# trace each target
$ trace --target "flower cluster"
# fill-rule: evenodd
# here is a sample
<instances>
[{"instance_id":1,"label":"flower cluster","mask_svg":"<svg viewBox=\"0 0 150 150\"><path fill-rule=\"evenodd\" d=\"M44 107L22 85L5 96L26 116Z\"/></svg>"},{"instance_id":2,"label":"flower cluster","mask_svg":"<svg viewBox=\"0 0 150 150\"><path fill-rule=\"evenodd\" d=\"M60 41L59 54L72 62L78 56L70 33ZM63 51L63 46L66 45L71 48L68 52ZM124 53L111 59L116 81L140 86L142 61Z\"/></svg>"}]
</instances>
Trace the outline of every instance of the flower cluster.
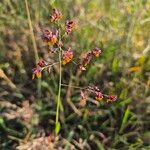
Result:
<instances>
[{"instance_id":1,"label":"flower cluster","mask_svg":"<svg viewBox=\"0 0 150 150\"><path fill-rule=\"evenodd\" d=\"M42 71L47 64L48 63L44 60L43 59L39 60L39 61L36 66L36 67L32 69L32 73L33 71L32 76L32 80L36 78L34 77L40 78L42 75Z\"/></svg>"},{"instance_id":2,"label":"flower cluster","mask_svg":"<svg viewBox=\"0 0 150 150\"><path fill-rule=\"evenodd\" d=\"M53 12L50 16L50 21L53 22L59 21L62 17L62 13L57 9L53 9Z\"/></svg>"},{"instance_id":3,"label":"flower cluster","mask_svg":"<svg viewBox=\"0 0 150 150\"><path fill-rule=\"evenodd\" d=\"M59 61L52 63L54 64L49 64L45 61L43 59L39 61L33 71L32 79L41 77L42 70L46 68L50 68L52 65L57 64L61 64L65 65L69 63L73 60L74 54L70 46L66 51L64 48L65 43L62 40L65 36L67 32L68 37L70 33L75 29L76 25L76 21L70 20L72 21L66 21L65 26L56 26L60 28L58 29L53 30L47 29L42 30L42 37L43 39L47 44L49 47L50 45L52 49L54 47L52 46L56 46L54 48L60 52L59 54L61 55L61 61L59 56ZM101 90L98 87L94 86L88 86L88 87L83 89L81 92L80 96L81 104L83 107L85 105L88 98L88 94L90 94L94 95L94 99L98 101L100 101L104 99L107 101L105 102L113 102L117 100L117 96L113 95L109 95L103 94ZM77 64L78 69L82 71L86 70L87 66L95 57L99 57L100 56L102 52L100 48L95 47L89 52L86 55L80 62L81 63L73 63ZM51 15L50 16L50 21L53 22L57 22L62 18L62 14L59 10L55 9L53 9L53 11ZM61 34L64 33L64 35ZM63 33L62 31L63 29Z\"/></svg>"},{"instance_id":4,"label":"flower cluster","mask_svg":"<svg viewBox=\"0 0 150 150\"><path fill-rule=\"evenodd\" d=\"M89 94L93 94L95 98L95 100L100 101L104 99L106 99L106 102L115 102L117 100L117 96L115 95L107 95L102 93L100 89L96 86L88 86L88 87L83 90L85 91L81 90L80 93L80 103L84 101L84 104L87 103L85 101L87 101L88 97L87 92Z\"/></svg>"},{"instance_id":5,"label":"flower cluster","mask_svg":"<svg viewBox=\"0 0 150 150\"><path fill-rule=\"evenodd\" d=\"M58 40L58 30L57 30L54 32L51 31L47 29L43 30L43 37L42 35L43 40L47 43L47 45L51 46L49 45L54 45Z\"/></svg>"},{"instance_id":6,"label":"flower cluster","mask_svg":"<svg viewBox=\"0 0 150 150\"><path fill-rule=\"evenodd\" d=\"M96 47L97 48L95 48L90 52L94 55L92 56L99 57L101 53L102 53L100 49Z\"/></svg>"},{"instance_id":7,"label":"flower cluster","mask_svg":"<svg viewBox=\"0 0 150 150\"><path fill-rule=\"evenodd\" d=\"M115 95L110 95L108 96L107 97L107 102L113 102L117 100L117 96Z\"/></svg>"},{"instance_id":8,"label":"flower cluster","mask_svg":"<svg viewBox=\"0 0 150 150\"><path fill-rule=\"evenodd\" d=\"M63 51L63 55L62 58L63 56L62 64L64 65L68 63L72 60L73 56L73 52L70 47L65 51Z\"/></svg>"},{"instance_id":9,"label":"flower cluster","mask_svg":"<svg viewBox=\"0 0 150 150\"><path fill-rule=\"evenodd\" d=\"M80 64L79 65L79 69L83 71L86 70L86 67L94 57L99 57L101 53L101 50L100 49L96 47L97 48L95 48L87 54L85 58L84 58L82 63Z\"/></svg>"},{"instance_id":10,"label":"flower cluster","mask_svg":"<svg viewBox=\"0 0 150 150\"><path fill-rule=\"evenodd\" d=\"M66 24L66 33L69 34L70 34L75 27L76 26L76 22L74 21L67 21Z\"/></svg>"}]
</instances>

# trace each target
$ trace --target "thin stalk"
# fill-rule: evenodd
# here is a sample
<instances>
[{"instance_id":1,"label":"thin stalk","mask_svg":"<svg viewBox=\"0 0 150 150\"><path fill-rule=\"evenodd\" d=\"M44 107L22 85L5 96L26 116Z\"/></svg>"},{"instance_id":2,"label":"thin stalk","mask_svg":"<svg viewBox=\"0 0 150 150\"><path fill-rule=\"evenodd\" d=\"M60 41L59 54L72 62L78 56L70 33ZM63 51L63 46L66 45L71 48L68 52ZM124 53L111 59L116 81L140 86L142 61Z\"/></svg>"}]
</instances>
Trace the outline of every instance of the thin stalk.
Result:
<instances>
[{"instance_id":1,"label":"thin stalk","mask_svg":"<svg viewBox=\"0 0 150 150\"><path fill-rule=\"evenodd\" d=\"M60 47L59 58L59 63L60 61L59 69L60 73L59 74L59 86L58 90L57 103L56 116L56 122L55 120L56 126L58 124L59 116L60 104L61 90L61 84L62 76L61 69L62 71L61 62L61 49Z\"/></svg>"},{"instance_id":2,"label":"thin stalk","mask_svg":"<svg viewBox=\"0 0 150 150\"><path fill-rule=\"evenodd\" d=\"M74 64L78 66L78 64L74 61L72 61Z\"/></svg>"},{"instance_id":3,"label":"thin stalk","mask_svg":"<svg viewBox=\"0 0 150 150\"><path fill-rule=\"evenodd\" d=\"M49 64L43 67L42 70L46 68L51 67L60 63L61 62L57 62L55 63Z\"/></svg>"},{"instance_id":4,"label":"thin stalk","mask_svg":"<svg viewBox=\"0 0 150 150\"><path fill-rule=\"evenodd\" d=\"M61 59L62 55L62 50L60 46L59 48L59 85L58 89L57 102L56 114L55 127L55 131L56 135L57 135L60 129L59 116L61 104L61 99L60 101L61 95L61 86L62 74L62 70L61 61L62 63ZM59 43L61 40L60 29L59 32Z\"/></svg>"},{"instance_id":5,"label":"thin stalk","mask_svg":"<svg viewBox=\"0 0 150 150\"><path fill-rule=\"evenodd\" d=\"M36 62L37 64L39 59L38 54L37 47L35 38L33 30L32 22L31 19L30 12L28 4L28 0L25 0L26 12L27 12L28 22L31 34L31 39L33 44L33 48Z\"/></svg>"},{"instance_id":6,"label":"thin stalk","mask_svg":"<svg viewBox=\"0 0 150 150\"><path fill-rule=\"evenodd\" d=\"M31 19L30 12L28 4L28 0L25 0L25 4L26 10L28 21L29 26L31 35L31 39L33 44L33 48L35 59L36 64L37 64L39 59L37 47L35 38L33 30L32 20ZM37 86L38 92L38 96L40 99L41 95L41 78L39 78L38 81Z\"/></svg>"}]
</instances>

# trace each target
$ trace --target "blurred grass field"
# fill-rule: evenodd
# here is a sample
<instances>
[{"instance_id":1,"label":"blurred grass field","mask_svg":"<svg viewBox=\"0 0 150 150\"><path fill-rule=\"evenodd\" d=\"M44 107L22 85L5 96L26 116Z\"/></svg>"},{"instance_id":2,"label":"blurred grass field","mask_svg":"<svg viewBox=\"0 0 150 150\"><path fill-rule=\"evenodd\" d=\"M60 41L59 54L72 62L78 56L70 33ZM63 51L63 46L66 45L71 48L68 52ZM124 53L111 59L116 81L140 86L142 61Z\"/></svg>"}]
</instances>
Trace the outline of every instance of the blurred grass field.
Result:
<instances>
[{"instance_id":1,"label":"blurred grass field","mask_svg":"<svg viewBox=\"0 0 150 150\"><path fill-rule=\"evenodd\" d=\"M116 94L118 97L117 102L109 104L100 103L96 105L90 102L85 108L78 108L77 104L79 100L79 91L72 88L62 87L61 94L61 99L64 110L60 113L61 127L58 141L53 143L53 149L76 149L91 150L95 149L122 150L146 150L150 149L150 0L55 0L28 0L29 9L31 17L39 57L48 60L53 57L45 47L41 39L38 27L40 22L43 26L53 27L47 18L53 7L60 9L64 16L62 20L74 18L78 23L77 27L73 34L67 39L65 44L71 46L76 53L76 57L83 52L88 51L96 46L102 48L102 56L96 59L80 77L76 74L73 63L62 68L62 79L63 83L78 86L96 85L106 93L111 94ZM0 114L0 149L5 150L17 149L21 150L38 149L33 146L41 138L45 138L54 132L56 108L56 100L58 88L59 70L55 66L49 75L45 70L41 80L32 80L32 69L35 64L35 57L31 34L24 0L1 0L0 3ZM40 150L46 150L46 147L41 147Z\"/></svg>"}]
</instances>

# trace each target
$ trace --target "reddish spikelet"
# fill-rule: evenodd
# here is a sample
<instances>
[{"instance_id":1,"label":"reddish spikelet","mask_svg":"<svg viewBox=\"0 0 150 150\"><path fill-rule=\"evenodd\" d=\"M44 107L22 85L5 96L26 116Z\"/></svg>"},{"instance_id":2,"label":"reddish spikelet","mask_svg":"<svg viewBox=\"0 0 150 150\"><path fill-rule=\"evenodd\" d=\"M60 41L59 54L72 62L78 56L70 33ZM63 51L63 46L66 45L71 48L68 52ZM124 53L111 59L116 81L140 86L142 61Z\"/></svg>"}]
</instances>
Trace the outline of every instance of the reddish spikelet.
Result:
<instances>
[{"instance_id":1,"label":"reddish spikelet","mask_svg":"<svg viewBox=\"0 0 150 150\"><path fill-rule=\"evenodd\" d=\"M79 64L78 68L83 71L86 70L86 66L89 64L92 59L92 53L90 51L85 58L83 60L82 64Z\"/></svg>"},{"instance_id":2,"label":"reddish spikelet","mask_svg":"<svg viewBox=\"0 0 150 150\"><path fill-rule=\"evenodd\" d=\"M78 68L83 71L86 70L86 67L91 61L94 57L99 57L101 53L101 50L99 48L95 48L90 52L89 52L83 60L82 64L80 64L79 63Z\"/></svg>"},{"instance_id":3,"label":"reddish spikelet","mask_svg":"<svg viewBox=\"0 0 150 150\"><path fill-rule=\"evenodd\" d=\"M33 71L32 76L32 80L36 78L34 77L40 78L42 75L43 66L44 68L47 64L46 61L45 61L42 59L41 58L37 64L37 67L32 69L32 73Z\"/></svg>"},{"instance_id":4,"label":"reddish spikelet","mask_svg":"<svg viewBox=\"0 0 150 150\"><path fill-rule=\"evenodd\" d=\"M40 59L37 65L41 67L45 67L43 66L47 65L46 61L42 59Z\"/></svg>"},{"instance_id":5,"label":"reddish spikelet","mask_svg":"<svg viewBox=\"0 0 150 150\"><path fill-rule=\"evenodd\" d=\"M64 65L70 62L73 58L73 50L72 52L71 48L67 48L69 49L63 52L63 54L62 58L63 56L62 61L63 66Z\"/></svg>"},{"instance_id":6,"label":"reddish spikelet","mask_svg":"<svg viewBox=\"0 0 150 150\"><path fill-rule=\"evenodd\" d=\"M66 25L66 33L69 34L70 34L75 27L76 26L76 22L74 21L67 21L65 25Z\"/></svg>"},{"instance_id":7,"label":"reddish spikelet","mask_svg":"<svg viewBox=\"0 0 150 150\"><path fill-rule=\"evenodd\" d=\"M99 101L101 101L104 97L102 93L100 92L96 92L95 90L95 99Z\"/></svg>"},{"instance_id":8,"label":"reddish spikelet","mask_svg":"<svg viewBox=\"0 0 150 150\"><path fill-rule=\"evenodd\" d=\"M99 57L102 52L99 48L95 47L97 48L95 48L92 50L92 54L96 57Z\"/></svg>"},{"instance_id":9,"label":"reddish spikelet","mask_svg":"<svg viewBox=\"0 0 150 150\"><path fill-rule=\"evenodd\" d=\"M50 16L50 21L53 22L59 21L62 17L62 13L57 9L53 9L53 12Z\"/></svg>"},{"instance_id":10,"label":"reddish spikelet","mask_svg":"<svg viewBox=\"0 0 150 150\"><path fill-rule=\"evenodd\" d=\"M88 53L84 60L83 61L83 66L86 67L90 62L92 58L92 53Z\"/></svg>"},{"instance_id":11,"label":"reddish spikelet","mask_svg":"<svg viewBox=\"0 0 150 150\"><path fill-rule=\"evenodd\" d=\"M111 95L107 97L107 102L115 102L117 100L117 96L115 95Z\"/></svg>"},{"instance_id":12,"label":"reddish spikelet","mask_svg":"<svg viewBox=\"0 0 150 150\"><path fill-rule=\"evenodd\" d=\"M95 97L96 100L101 101L104 97L100 90L97 86L89 86L88 89L90 92L94 93Z\"/></svg>"},{"instance_id":13,"label":"reddish spikelet","mask_svg":"<svg viewBox=\"0 0 150 150\"><path fill-rule=\"evenodd\" d=\"M49 45L54 45L58 40L58 30L57 30L54 32L51 31L47 29L43 31L43 40Z\"/></svg>"},{"instance_id":14,"label":"reddish spikelet","mask_svg":"<svg viewBox=\"0 0 150 150\"><path fill-rule=\"evenodd\" d=\"M37 68L33 68L32 71L33 72L32 76L32 80L36 79L35 78L35 77L40 78L42 74L41 75L42 69L41 67L35 67Z\"/></svg>"},{"instance_id":15,"label":"reddish spikelet","mask_svg":"<svg viewBox=\"0 0 150 150\"><path fill-rule=\"evenodd\" d=\"M96 92L100 92L100 89L96 86L88 86L88 88L87 89L94 93Z\"/></svg>"}]
</instances>

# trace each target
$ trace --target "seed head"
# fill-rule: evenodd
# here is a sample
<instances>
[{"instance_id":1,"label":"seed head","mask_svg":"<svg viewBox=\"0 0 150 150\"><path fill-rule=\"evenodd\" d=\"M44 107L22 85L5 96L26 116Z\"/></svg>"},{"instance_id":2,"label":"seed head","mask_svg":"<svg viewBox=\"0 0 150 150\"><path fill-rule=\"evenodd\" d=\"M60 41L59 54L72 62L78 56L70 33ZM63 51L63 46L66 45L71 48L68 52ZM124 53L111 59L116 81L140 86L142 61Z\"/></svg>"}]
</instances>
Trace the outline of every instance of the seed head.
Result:
<instances>
[{"instance_id":1,"label":"seed head","mask_svg":"<svg viewBox=\"0 0 150 150\"><path fill-rule=\"evenodd\" d=\"M99 101L101 101L103 98L103 94L100 92L95 92L95 99Z\"/></svg>"},{"instance_id":2,"label":"seed head","mask_svg":"<svg viewBox=\"0 0 150 150\"><path fill-rule=\"evenodd\" d=\"M54 45L58 40L58 30L57 30L54 32L51 31L47 29L43 31L43 36L42 36L44 41L49 45Z\"/></svg>"},{"instance_id":3,"label":"seed head","mask_svg":"<svg viewBox=\"0 0 150 150\"><path fill-rule=\"evenodd\" d=\"M53 12L50 16L50 21L53 22L59 21L62 17L62 13L57 9L53 9Z\"/></svg>"},{"instance_id":4,"label":"seed head","mask_svg":"<svg viewBox=\"0 0 150 150\"><path fill-rule=\"evenodd\" d=\"M76 26L76 22L74 21L67 21L66 24L66 33L69 34L70 34L75 27Z\"/></svg>"},{"instance_id":5,"label":"seed head","mask_svg":"<svg viewBox=\"0 0 150 150\"><path fill-rule=\"evenodd\" d=\"M90 51L83 60L82 64L79 64L78 68L83 71L86 70L86 67L90 62L92 58L92 53Z\"/></svg>"},{"instance_id":6,"label":"seed head","mask_svg":"<svg viewBox=\"0 0 150 150\"><path fill-rule=\"evenodd\" d=\"M117 96L115 95L109 95L107 98L107 102L113 102L117 100Z\"/></svg>"},{"instance_id":7,"label":"seed head","mask_svg":"<svg viewBox=\"0 0 150 150\"><path fill-rule=\"evenodd\" d=\"M102 53L100 49L96 47L96 49L95 47L92 51L92 53L95 57L99 57L101 53Z\"/></svg>"},{"instance_id":8,"label":"seed head","mask_svg":"<svg viewBox=\"0 0 150 150\"><path fill-rule=\"evenodd\" d=\"M63 56L62 61L63 66L64 65L70 62L73 58L73 50L72 52L71 48L67 48L69 49L63 52L63 54L62 58Z\"/></svg>"},{"instance_id":9,"label":"seed head","mask_svg":"<svg viewBox=\"0 0 150 150\"><path fill-rule=\"evenodd\" d=\"M32 69L32 80L36 78L34 77L40 78L42 75L43 66L44 68L47 64L48 63L44 60L42 59L41 58L37 64L37 67Z\"/></svg>"},{"instance_id":10,"label":"seed head","mask_svg":"<svg viewBox=\"0 0 150 150\"><path fill-rule=\"evenodd\" d=\"M33 68L32 71L33 72L32 75L32 80L36 79L35 78L35 77L40 78L41 78L42 74L41 75L42 70L41 67L35 67L37 68Z\"/></svg>"},{"instance_id":11,"label":"seed head","mask_svg":"<svg viewBox=\"0 0 150 150\"><path fill-rule=\"evenodd\" d=\"M40 67L45 67L43 66L47 65L46 61L42 59L40 59L37 65Z\"/></svg>"}]
</instances>

